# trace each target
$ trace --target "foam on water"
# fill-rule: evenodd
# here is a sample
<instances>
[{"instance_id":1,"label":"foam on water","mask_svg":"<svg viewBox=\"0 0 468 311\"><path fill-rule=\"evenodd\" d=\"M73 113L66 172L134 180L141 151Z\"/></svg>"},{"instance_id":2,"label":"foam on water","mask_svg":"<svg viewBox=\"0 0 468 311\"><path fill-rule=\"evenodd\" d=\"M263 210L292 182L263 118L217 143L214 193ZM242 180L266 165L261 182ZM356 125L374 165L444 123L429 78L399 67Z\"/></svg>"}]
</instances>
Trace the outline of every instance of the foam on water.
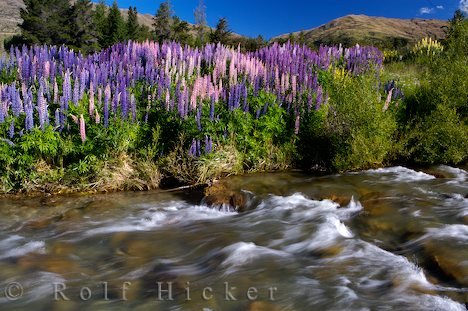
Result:
<instances>
[{"instance_id":1,"label":"foam on water","mask_svg":"<svg viewBox=\"0 0 468 311\"><path fill-rule=\"evenodd\" d=\"M256 245L255 243L251 243L239 242L226 247L222 251L223 253L228 254L228 257L222 262L221 266L226 267L226 274L231 274L235 273L238 269L238 267L245 265L264 258L269 256L286 258L290 255L284 252L265 247Z\"/></svg>"},{"instance_id":2,"label":"foam on water","mask_svg":"<svg viewBox=\"0 0 468 311\"><path fill-rule=\"evenodd\" d=\"M467 180L468 178L468 172L462 169L458 168L456 168L444 165L442 165L438 167L438 168L453 175L454 175L455 180L458 181L462 182Z\"/></svg>"},{"instance_id":3,"label":"foam on water","mask_svg":"<svg viewBox=\"0 0 468 311\"><path fill-rule=\"evenodd\" d=\"M455 224L453 225L447 225L440 228L434 229L429 229L427 235L423 236L423 238L431 237L443 239L451 238L460 241L467 242L468 244L468 227L467 225L459 224Z\"/></svg>"},{"instance_id":4,"label":"foam on water","mask_svg":"<svg viewBox=\"0 0 468 311\"><path fill-rule=\"evenodd\" d=\"M311 234L310 238L299 242L286 245L283 249L287 252L292 253L301 253L321 249L332 246L338 243L340 240L352 238L354 236L352 232L347 228L345 224L340 221L337 217L332 215L328 215L325 221L319 225L317 230Z\"/></svg>"},{"instance_id":5,"label":"foam on water","mask_svg":"<svg viewBox=\"0 0 468 311\"><path fill-rule=\"evenodd\" d=\"M118 221L111 221L98 223L94 223L95 228L86 231L86 236L92 236L98 234L103 234L121 232L148 231L160 227L187 223L195 221L214 219L236 215L238 214L234 212L213 209L205 206L193 206L183 202L173 202L170 204L165 204L157 208L151 207L147 207L142 211L140 210L132 215Z\"/></svg>"},{"instance_id":6,"label":"foam on water","mask_svg":"<svg viewBox=\"0 0 468 311\"><path fill-rule=\"evenodd\" d=\"M427 174L423 172L419 172L402 166L396 166L398 167L393 167L374 169L364 171L364 173L373 174L384 175L388 175L393 181L400 182L411 182L416 181L431 180L436 178L431 175Z\"/></svg>"},{"instance_id":7,"label":"foam on water","mask_svg":"<svg viewBox=\"0 0 468 311\"><path fill-rule=\"evenodd\" d=\"M27 241L22 237L17 235L13 235L1 241L0 242L0 259L13 258L20 257L32 252L45 253L45 243L42 241Z\"/></svg>"}]
</instances>

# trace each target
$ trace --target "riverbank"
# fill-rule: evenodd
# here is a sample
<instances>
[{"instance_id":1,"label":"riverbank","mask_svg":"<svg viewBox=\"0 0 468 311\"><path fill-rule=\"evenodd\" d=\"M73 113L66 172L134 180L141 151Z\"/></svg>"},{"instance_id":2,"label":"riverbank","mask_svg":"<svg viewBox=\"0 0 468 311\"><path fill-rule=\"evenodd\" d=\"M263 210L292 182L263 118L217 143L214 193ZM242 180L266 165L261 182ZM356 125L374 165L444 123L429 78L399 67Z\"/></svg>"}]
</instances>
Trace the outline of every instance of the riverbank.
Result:
<instances>
[{"instance_id":1,"label":"riverbank","mask_svg":"<svg viewBox=\"0 0 468 311\"><path fill-rule=\"evenodd\" d=\"M293 168L331 172L353 171L402 163L418 166L439 164L458 165L468 161L467 59L466 48L468 36L447 37L446 47L418 44L411 57L400 63L385 65L381 51L373 47L322 46L318 51L296 44L272 44L253 53L244 53L231 47L211 44L198 49L171 42L128 42L85 56L65 47L40 46L11 49L9 57L0 58L0 193L139 190L158 189L163 180L173 179L175 184L188 185L207 182L227 175L280 170ZM452 25L461 33L468 33L468 26L465 22Z\"/></svg>"}]
</instances>

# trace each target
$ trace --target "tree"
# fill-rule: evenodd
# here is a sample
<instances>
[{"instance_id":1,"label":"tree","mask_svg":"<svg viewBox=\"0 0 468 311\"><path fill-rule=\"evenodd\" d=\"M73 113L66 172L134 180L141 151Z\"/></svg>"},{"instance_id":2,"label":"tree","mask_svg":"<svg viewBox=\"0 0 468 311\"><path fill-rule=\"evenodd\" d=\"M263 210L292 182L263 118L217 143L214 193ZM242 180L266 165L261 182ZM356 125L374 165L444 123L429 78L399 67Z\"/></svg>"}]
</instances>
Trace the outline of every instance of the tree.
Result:
<instances>
[{"instance_id":1,"label":"tree","mask_svg":"<svg viewBox=\"0 0 468 311\"><path fill-rule=\"evenodd\" d=\"M171 8L169 0L167 0L160 5L156 14L153 18L153 30L154 36L157 41L162 42L171 38L172 16Z\"/></svg>"},{"instance_id":2,"label":"tree","mask_svg":"<svg viewBox=\"0 0 468 311\"><path fill-rule=\"evenodd\" d=\"M118 6L116 0L114 0L113 4L109 11L107 18L107 28L104 33L105 40L105 47L108 47L116 43L121 42L125 40L125 23Z\"/></svg>"},{"instance_id":3,"label":"tree","mask_svg":"<svg viewBox=\"0 0 468 311\"><path fill-rule=\"evenodd\" d=\"M141 25L139 28L138 35L138 40L140 41L144 41L152 38L152 33L149 27L145 25Z\"/></svg>"},{"instance_id":4,"label":"tree","mask_svg":"<svg viewBox=\"0 0 468 311\"><path fill-rule=\"evenodd\" d=\"M172 39L182 44L189 44L191 40L190 29L189 24L185 21L180 20L180 18L176 16L174 16L172 26Z\"/></svg>"},{"instance_id":5,"label":"tree","mask_svg":"<svg viewBox=\"0 0 468 311\"><path fill-rule=\"evenodd\" d=\"M92 12L92 4L90 0L77 0L73 6L71 10L70 19L70 40L68 44L73 47L81 50L86 53L92 52L97 50L99 46L98 39L98 34L93 25L94 24Z\"/></svg>"},{"instance_id":6,"label":"tree","mask_svg":"<svg viewBox=\"0 0 468 311\"><path fill-rule=\"evenodd\" d=\"M200 0L199 3L198 7L196 8L194 13L195 17L196 27L197 36L196 40L199 44L200 45L204 45L206 41L206 30L207 26L206 15L206 7L204 3L204 0Z\"/></svg>"},{"instance_id":7,"label":"tree","mask_svg":"<svg viewBox=\"0 0 468 311\"><path fill-rule=\"evenodd\" d=\"M136 7L129 7L128 15L126 25L126 35L127 39L132 40L137 40L139 36L139 32L140 28L138 21L138 15Z\"/></svg>"},{"instance_id":8,"label":"tree","mask_svg":"<svg viewBox=\"0 0 468 311\"><path fill-rule=\"evenodd\" d=\"M23 21L20 25L21 31L21 39L24 43L31 44L46 44L59 45L67 43L69 39L68 35L69 31L69 24L67 20L69 18L70 10L70 4L68 1L58 0L24 0L25 7L20 9L20 16Z\"/></svg>"},{"instance_id":9,"label":"tree","mask_svg":"<svg viewBox=\"0 0 468 311\"><path fill-rule=\"evenodd\" d=\"M459 35L460 33L461 24L465 21L465 17L463 13L459 8L458 10L456 10L453 17L449 20L449 24L448 28L446 32L447 33L447 37L451 37Z\"/></svg>"},{"instance_id":10,"label":"tree","mask_svg":"<svg viewBox=\"0 0 468 311\"><path fill-rule=\"evenodd\" d=\"M94 27L96 30L97 34L98 42L101 47L105 47L107 43L106 44L106 39L105 35L107 32L107 7L104 1L105 0L100 0L96 7L94 11L93 17Z\"/></svg>"},{"instance_id":11,"label":"tree","mask_svg":"<svg viewBox=\"0 0 468 311\"><path fill-rule=\"evenodd\" d=\"M227 44L230 38L232 32L230 31L228 26L228 22L226 18L220 18L216 26L216 27L215 31L211 33L210 38L212 43L216 43Z\"/></svg>"}]
</instances>

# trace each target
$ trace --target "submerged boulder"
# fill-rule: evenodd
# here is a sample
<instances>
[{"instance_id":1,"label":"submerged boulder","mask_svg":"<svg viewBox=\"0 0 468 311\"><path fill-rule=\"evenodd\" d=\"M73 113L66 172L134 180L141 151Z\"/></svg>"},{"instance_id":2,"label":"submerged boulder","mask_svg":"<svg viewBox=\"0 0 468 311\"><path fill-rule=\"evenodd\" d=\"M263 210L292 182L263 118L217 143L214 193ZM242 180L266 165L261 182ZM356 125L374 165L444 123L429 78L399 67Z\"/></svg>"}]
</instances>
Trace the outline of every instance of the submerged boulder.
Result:
<instances>
[{"instance_id":1,"label":"submerged boulder","mask_svg":"<svg viewBox=\"0 0 468 311\"><path fill-rule=\"evenodd\" d=\"M424 245L424 251L429 260L445 274L448 278L456 281L464 287L468 286L468 263L466 260L468 253L468 251L460 245L454 245L448 241L429 240Z\"/></svg>"},{"instance_id":2,"label":"submerged boulder","mask_svg":"<svg viewBox=\"0 0 468 311\"><path fill-rule=\"evenodd\" d=\"M248 198L246 193L242 191L238 190L234 190L230 189L226 183L219 182L215 182L214 184L206 188L204 193L205 195L202 202L208 206L213 208L220 209L225 209L234 211L239 212L243 212L247 210Z\"/></svg>"}]
</instances>

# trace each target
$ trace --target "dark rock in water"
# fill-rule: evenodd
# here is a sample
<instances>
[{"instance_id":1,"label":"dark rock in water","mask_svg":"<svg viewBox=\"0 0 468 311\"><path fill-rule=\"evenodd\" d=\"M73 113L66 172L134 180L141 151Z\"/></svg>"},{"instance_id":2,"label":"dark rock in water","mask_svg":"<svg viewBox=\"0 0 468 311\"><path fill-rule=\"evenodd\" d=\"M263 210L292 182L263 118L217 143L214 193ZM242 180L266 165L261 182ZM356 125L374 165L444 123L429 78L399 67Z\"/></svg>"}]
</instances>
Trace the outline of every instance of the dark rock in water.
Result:
<instances>
[{"instance_id":1,"label":"dark rock in water","mask_svg":"<svg viewBox=\"0 0 468 311\"><path fill-rule=\"evenodd\" d=\"M59 221L62 220L63 216L61 215L56 215L51 217L38 219L39 220L34 220L27 222L24 226L24 228L35 230L38 230L46 228Z\"/></svg>"},{"instance_id":2,"label":"dark rock in water","mask_svg":"<svg viewBox=\"0 0 468 311\"><path fill-rule=\"evenodd\" d=\"M444 171L436 168L431 168L429 169L424 169L423 172L427 174L431 175L438 179L447 179L452 177Z\"/></svg>"},{"instance_id":3,"label":"dark rock in water","mask_svg":"<svg viewBox=\"0 0 468 311\"><path fill-rule=\"evenodd\" d=\"M424 251L427 256L428 261L431 262L436 271L443 274L448 280L454 280L463 286L468 287L468 265L466 261L468 251L461 249L457 246L452 245L449 243L438 241L432 241L432 240L425 243L424 247Z\"/></svg>"},{"instance_id":4,"label":"dark rock in water","mask_svg":"<svg viewBox=\"0 0 468 311\"><path fill-rule=\"evenodd\" d=\"M233 211L242 212L246 211L247 207L248 199L246 193L240 191L236 191L230 190L226 184L222 183L217 183L205 189L205 196L203 199L203 203L213 208L217 208L219 209L226 208Z\"/></svg>"}]
</instances>

